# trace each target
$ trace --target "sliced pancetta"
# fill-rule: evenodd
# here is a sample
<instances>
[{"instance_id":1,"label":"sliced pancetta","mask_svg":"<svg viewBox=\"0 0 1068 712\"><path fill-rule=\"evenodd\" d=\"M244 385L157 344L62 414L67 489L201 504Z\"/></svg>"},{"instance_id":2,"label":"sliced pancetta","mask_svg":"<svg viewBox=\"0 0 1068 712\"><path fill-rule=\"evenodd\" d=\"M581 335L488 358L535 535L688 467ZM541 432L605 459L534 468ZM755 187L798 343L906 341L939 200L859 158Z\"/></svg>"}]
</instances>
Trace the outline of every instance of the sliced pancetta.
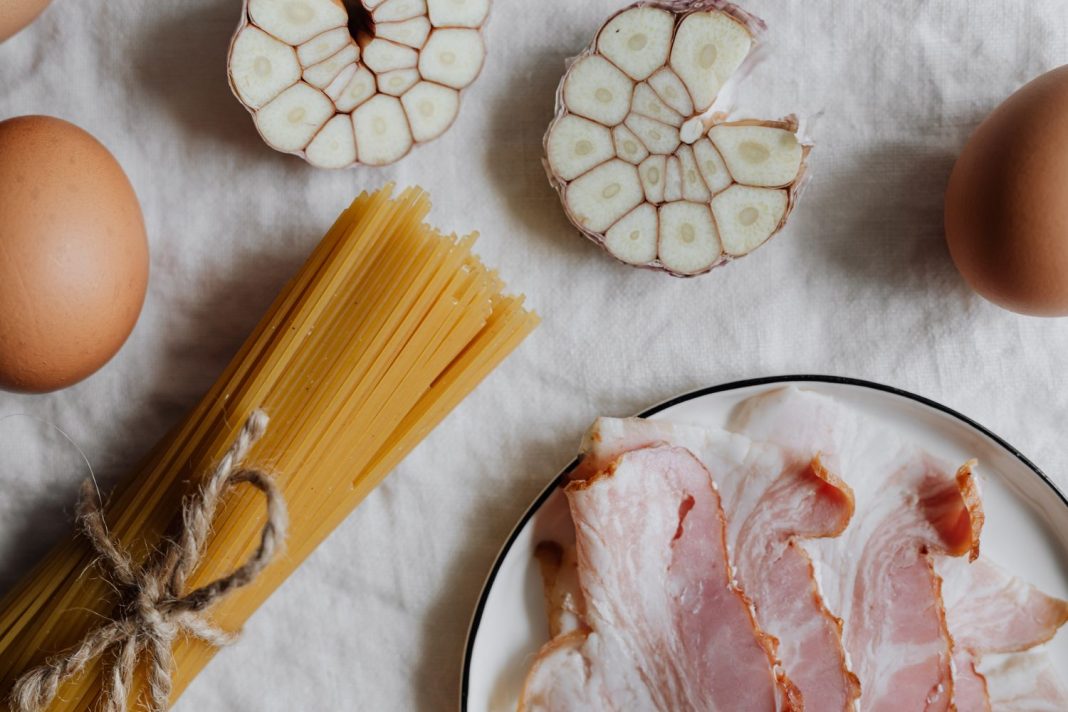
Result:
<instances>
[{"instance_id":1,"label":"sliced pancetta","mask_svg":"<svg viewBox=\"0 0 1068 712\"><path fill-rule=\"evenodd\" d=\"M786 677L798 688L806 708L826 711L850 709L860 690L855 676L847 668L841 634L841 622L827 610L816 584L811 560L797 542L804 538L835 536L845 528L853 512L853 497L848 487L823 467L818 457L798 459L775 445L755 442L725 431L657 420L600 418L585 437L583 459L575 474L578 479L602 467L625 451L660 443L683 447L697 456L713 474L728 518L728 545L737 578L753 603L760 627L778 640L777 656Z\"/></svg>"},{"instance_id":2,"label":"sliced pancetta","mask_svg":"<svg viewBox=\"0 0 1068 712\"><path fill-rule=\"evenodd\" d=\"M570 483L566 492L575 526L579 581L583 596L585 626L555 638L540 653L525 683L520 710L771 710L791 708L791 696L774 674L769 642L755 622L748 599L732 581L726 547L726 527L720 499L708 470L687 450L663 446L629 452L587 480Z\"/></svg>"},{"instance_id":3,"label":"sliced pancetta","mask_svg":"<svg viewBox=\"0 0 1068 712\"><path fill-rule=\"evenodd\" d=\"M1035 587L1020 580L984 557L970 563L959 559L940 559L935 567L943 582L942 589L949 629L956 645L954 654L955 672L954 701L959 712L986 712L993 709L991 698L1013 698L1029 692L1020 687L1021 675L995 675L988 681L982 661L985 655L1026 651L1051 639L1068 619L1068 602L1047 595ZM999 660L993 670L1014 670L1010 660ZM1049 695L1039 690L1038 699Z\"/></svg>"},{"instance_id":4,"label":"sliced pancetta","mask_svg":"<svg viewBox=\"0 0 1068 712\"><path fill-rule=\"evenodd\" d=\"M938 556L977 556L983 514L970 462L956 471L929 455L898 441L892 433L860 418L828 397L787 387L754 398L742 405L732 421L732 428L757 440L770 440L791 450L799 457L823 456L853 489L857 509L848 527L839 537L801 542L815 562L825 602L844 622L844 638L853 671L858 675L862 689L861 710L952 710L953 690L952 645L934 562Z\"/></svg>"},{"instance_id":5,"label":"sliced pancetta","mask_svg":"<svg viewBox=\"0 0 1068 712\"><path fill-rule=\"evenodd\" d=\"M527 679L521 709L556 710L778 709L953 710L960 712L1068 710L1068 695L1045 654L1031 649L1051 639L1068 619L1068 604L1024 583L977 554L984 516L971 461L958 469L900 440L893 431L828 397L788 387L750 399L734 410L729 432L657 420L600 419L589 432L567 494L577 532L561 544L543 544L538 550L550 615L552 642L543 648ZM742 655L722 656L724 635L735 644L743 636ZM699 561L713 550L725 553L714 561Z\"/></svg>"},{"instance_id":6,"label":"sliced pancetta","mask_svg":"<svg viewBox=\"0 0 1068 712\"><path fill-rule=\"evenodd\" d=\"M990 709L1017 712L1063 712L1068 709L1068 691L1060 680L1047 654L1042 651L1001 656L990 666L984 665L984 673L990 692ZM971 712L970 708L958 707L960 712Z\"/></svg>"}]
</instances>

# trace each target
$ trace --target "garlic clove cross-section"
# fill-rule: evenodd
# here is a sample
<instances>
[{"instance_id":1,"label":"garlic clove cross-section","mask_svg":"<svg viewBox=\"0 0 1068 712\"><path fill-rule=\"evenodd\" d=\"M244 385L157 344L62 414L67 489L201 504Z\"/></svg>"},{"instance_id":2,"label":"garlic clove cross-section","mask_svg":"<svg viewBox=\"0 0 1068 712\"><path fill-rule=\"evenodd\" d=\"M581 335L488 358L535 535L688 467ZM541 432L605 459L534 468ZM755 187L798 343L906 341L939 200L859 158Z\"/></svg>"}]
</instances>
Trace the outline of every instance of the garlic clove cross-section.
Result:
<instances>
[{"instance_id":1,"label":"garlic clove cross-section","mask_svg":"<svg viewBox=\"0 0 1068 712\"><path fill-rule=\"evenodd\" d=\"M780 187L786 186L793 182L800 168L804 150L794 133L787 129L768 125L722 124L714 127L707 133L713 144L723 158L730 173L738 182L753 186Z\"/></svg>"},{"instance_id":2,"label":"garlic clove cross-section","mask_svg":"<svg viewBox=\"0 0 1068 712\"><path fill-rule=\"evenodd\" d=\"M461 91L475 81L486 59L481 29L489 13L490 0L245 0L241 20L229 48L228 71L232 92L252 115L255 126L269 147L300 156L317 167L340 168L358 164L383 165L399 160L418 144L437 138L451 126L459 112Z\"/></svg>"},{"instance_id":3,"label":"garlic clove cross-section","mask_svg":"<svg viewBox=\"0 0 1068 712\"><path fill-rule=\"evenodd\" d=\"M249 21L285 43L295 47L328 30L347 25L348 15L342 3L335 0L247 0L245 10Z\"/></svg>"},{"instance_id":4,"label":"garlic clove cross-section","mask_svg":"<svg viewBox=\"0 0 1068 712\"><path fill-rule=\"evenodd\" d=\"M643 201L643 191L636 167L619 159L613 159L597 167L574 180L567 188L567 205L571 211L573 220L597 232L605 231Z\"/></svg>"},{"instance_id":5,"label":"garlic clove cross-section","mask_svg":"<svg viewBox=\"0 0 1068 712\"><path fill-rule=\"evenodd\" d=\"M547 139L547 150L551 160L566 180L572 180L614 157L616 153L611 134L607 128L593 121L574 115L570 115L555 124Z\"/></svg>"},{"instance_id":6,"label":"garlic clove cross-section","mask_svg":"<svg viewBox=\"0 0 1068 712\"><path fill-rule=\"evenodd\" d=\"M321 92L305 82L298 82L284 91L261 108L255 116L257 127L266 142L276 150L285 151L296 151L308 145L319 131L334 114L332 101Z\"/></svg>"},{"instance_id":7,"label":"garlic clove cross-section","mask_svg":"<svg viewBox=\"0 0 1068 712\"><path fill-rule=\"evenodd\" d=\"M235 40L235 60L231 65L231 76L234 90L247 106L257 109L299 80L301 76L301 67L294 49L254 27L250 28Z\"/></svg>"},{"instance_id":8,"label":"garlic clove cross-section","mask_svg":"<svg viewBox=\"0 0 1068 712\"><path fill-rule=\"evenodd\" d=\"M670 52L675 23L673 12L653 6L642 7L638 6L627 12L619 13L609 20L598 34L596 45L598 53L607 59L636 81L641 81L666 64Z\"/></svg>"},{"instance_id":9,"label":"garlic clove cross-section","mask_svg":"<svg viewBox=\"0 0 1068 712\"><path fill-rule=\"evenodd\" d=\"M781 229L796 203L810 147L799 139L797 119L733 121L712 109L724 85L740 70L756 44L764 23L723 0L645 1L618 12L602 26L590 47L572 63L562 79L557 95L557 113L545 136L546 169L573 225L623 263L665 271L676 276L694 276L754 251ZM429 6L448 5L448 0L428 0Z\"/></svg>"},{"instance_id":10,"label":"garlic clove cross-section","mask_svg":"<svg viewBox=\"0 0 1068 712\"><path fill-rule=\"evenodd\" d=\"M618 259L629 264L643 265L656 259L658 252L658 217L656 208L648 202L644 202L614 224L606 233L606 245Z\"/></svg>"}]
</instances>

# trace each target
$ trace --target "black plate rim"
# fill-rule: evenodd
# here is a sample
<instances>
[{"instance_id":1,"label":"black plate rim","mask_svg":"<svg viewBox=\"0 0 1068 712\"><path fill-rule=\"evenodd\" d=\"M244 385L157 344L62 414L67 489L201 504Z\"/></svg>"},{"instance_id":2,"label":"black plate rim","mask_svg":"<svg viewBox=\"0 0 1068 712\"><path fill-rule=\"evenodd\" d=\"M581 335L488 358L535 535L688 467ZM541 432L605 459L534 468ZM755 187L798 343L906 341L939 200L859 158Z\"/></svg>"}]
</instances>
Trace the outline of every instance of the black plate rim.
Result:
<instances>
[{"instance_id":1,"label":"black plate rim","mask_svg":"<svg viewBox=\"0 0 1068 712\"><path fill-rule=\"evenodd\" d=\"M1068 509L1068 496L1036 465L1006 440L968 416L941 403L900 388L862 379L834 375L800 374L745 379L690 391L664 401L639 413L636 417L647 417L684 402L712 394L739 389L792 382L811 382L861 387L894 395L914 401L953 417L980 432L1012 455L1037 476ZM578 463L577 457L543 490L527 509L512 530L498 553L482 587L468 630L464 648L460 696L460 712L468 712L470 669L473 649L488 597L500 568L523 528Z\"/></svg>"}]
</instances>

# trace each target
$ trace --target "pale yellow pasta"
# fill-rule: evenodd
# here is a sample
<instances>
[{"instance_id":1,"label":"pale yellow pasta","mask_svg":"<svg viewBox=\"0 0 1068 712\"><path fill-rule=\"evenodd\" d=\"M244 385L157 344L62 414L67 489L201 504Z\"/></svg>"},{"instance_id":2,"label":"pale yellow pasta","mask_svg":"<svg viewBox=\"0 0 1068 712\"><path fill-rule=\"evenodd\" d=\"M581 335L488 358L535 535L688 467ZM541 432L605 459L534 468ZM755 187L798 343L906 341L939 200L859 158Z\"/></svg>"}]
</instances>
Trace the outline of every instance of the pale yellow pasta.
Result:
<instances>
[{"instance_id":1,"label":"pale yellow pasta","mask_svg":"<svg viewBox=\"0 0 1068 712\"><path fill-rule=\"evenodd\" d=\"M537 316L522 307L522 299L501 295L502 282L471 253L474 237L444 236L423 224L430 205L422 189L408 189L393 199L387 190L359 196L339 218L301 270L285 288L209 393L111 498L105 511L111 533L140 560L174 522L182 498L222 455L251 411L262 407L271 418L266 435L254 446L247 464L272 472L284 493L291 517L286 552L249 585L214 606L210 615L222 628L236 631L297 566L429 431L513 350L537 324ZM91 571L93 556L83 539L72 535L0 602L0 699L5 698L16 678L48 655L73 645L104 616L114 614L115 593ZM248 556L257 543L264 516L262 498L252 491L237 490L217 513L213 536L199 570L189 583L191 589L227 573ZM87 710L97 704L103 660L97 660L79 677L64 685L51 710ZM175 644L174 693L176 698L217 651L201 642L182 638Z\"/></svg>"}]
</instances>

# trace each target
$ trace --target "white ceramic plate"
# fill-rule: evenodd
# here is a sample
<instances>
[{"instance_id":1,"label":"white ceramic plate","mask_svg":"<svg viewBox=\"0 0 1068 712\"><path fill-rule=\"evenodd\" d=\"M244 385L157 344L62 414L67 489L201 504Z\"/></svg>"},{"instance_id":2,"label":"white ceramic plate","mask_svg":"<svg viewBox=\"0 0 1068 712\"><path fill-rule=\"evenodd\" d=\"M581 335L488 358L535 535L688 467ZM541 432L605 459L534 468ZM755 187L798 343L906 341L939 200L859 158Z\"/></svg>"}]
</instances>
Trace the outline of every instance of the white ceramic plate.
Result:
<instances>
[{"instance_id":1,"label":"white ceramic plate","mask_svg":"<svg viewBox=\"0 0 1068 712\"><path fill-rule=\"evenodd\" d=\"M790 384L830 395L887 424L936 455L957 463L978 457L986 521L982 537L983 554L1051 594L1068 599L1068 500L1038 468L1002 439L965 416L928 399L879 384L843 378L819 376L789 376L732 383L685 394L645 411L641 416L724 427L734 406L757 393ZM515 709L522 682L535 653L548 639L546 614L539 571L533 556L534 546L568 523L567 507L560 488L574 462L534 501L509 537L490 572L478 602L470 628L463 666L460 703L462 712L495 712ZM1068 632L1063 630L1049 645L1057 669L1068 672Z\"/></svg>"}]
</instances>

